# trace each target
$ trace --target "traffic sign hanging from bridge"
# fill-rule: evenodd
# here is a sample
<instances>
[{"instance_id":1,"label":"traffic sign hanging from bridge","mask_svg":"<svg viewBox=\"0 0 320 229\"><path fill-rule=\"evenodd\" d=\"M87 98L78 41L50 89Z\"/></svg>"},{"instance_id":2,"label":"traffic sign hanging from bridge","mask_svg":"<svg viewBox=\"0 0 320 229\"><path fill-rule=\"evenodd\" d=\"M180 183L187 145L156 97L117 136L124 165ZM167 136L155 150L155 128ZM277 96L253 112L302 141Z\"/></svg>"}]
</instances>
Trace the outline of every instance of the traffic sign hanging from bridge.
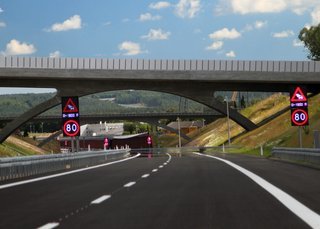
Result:
<instances>
[{"instance_id":1,"label":"traffic sign hanging from bridge","mask_svg":"<svg viewBox=\"0 0 320 229\"><path fill-rule=\"evenodd\" d=\"M79 117L80 119L79 110L79 102L78 97L63 97L61 98L62 110L62 126L63 136L67 137L71 137L80 136L80 126Z\"/></svg>"},{"instance_id":2,"label":"traffic sign hanging from bridge","mask_svg":"<svg viewBox=\"0 0 320 229\"><path fill-rule=\"evenodd\" d=\"M308 107L307 92L305 88L299 86L294 88L295 89L291 91L290 96L291 119L291 122L292 126L305 126L309 124Z\"/></svg>"}]
</instances>

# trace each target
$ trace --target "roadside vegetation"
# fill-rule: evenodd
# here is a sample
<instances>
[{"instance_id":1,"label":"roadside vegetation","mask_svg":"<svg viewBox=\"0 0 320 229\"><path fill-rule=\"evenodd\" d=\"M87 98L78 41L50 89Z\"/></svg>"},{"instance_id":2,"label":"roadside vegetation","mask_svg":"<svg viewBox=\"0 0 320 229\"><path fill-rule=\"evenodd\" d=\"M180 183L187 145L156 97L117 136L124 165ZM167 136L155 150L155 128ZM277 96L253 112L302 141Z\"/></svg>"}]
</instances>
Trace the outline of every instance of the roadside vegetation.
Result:
<instances>
[{"instance_id":1,"label":"roadside vegetation","mask_svg":"<svg viewBox=\"0 0 320 229\"><path fill-rule=\"evenodd\" d=\"M230 120L231 147L228 149L228 134L227 119L225 118L220 119L208 125L197 132L188 135L194 139L188 143L184 142L186 146L199 146L212 147L225 145L228 152L235 153L243 153L256 155L260 155L260 147L263 147L264 156L270 155L271 149L276 146L281 147L299 147L298 135L299 127L291 127L290 110L253 131L247 132L237 124ZM268 98L264 99L249 107L242 110L241 113L245 116L251 119L254 123L258 123L284 109L289 106L289 96L282 94L274 94ZM320 109L318 105L320 102L320 94L309 99L309 108L310 124L308 127L302 128L302 137L303 147L313 148L313 134L315 130L319 130L320 124L319 116L320 114ZM177 146L177 138L168 141L173 146Z\"/></svg>"}]
</instances>

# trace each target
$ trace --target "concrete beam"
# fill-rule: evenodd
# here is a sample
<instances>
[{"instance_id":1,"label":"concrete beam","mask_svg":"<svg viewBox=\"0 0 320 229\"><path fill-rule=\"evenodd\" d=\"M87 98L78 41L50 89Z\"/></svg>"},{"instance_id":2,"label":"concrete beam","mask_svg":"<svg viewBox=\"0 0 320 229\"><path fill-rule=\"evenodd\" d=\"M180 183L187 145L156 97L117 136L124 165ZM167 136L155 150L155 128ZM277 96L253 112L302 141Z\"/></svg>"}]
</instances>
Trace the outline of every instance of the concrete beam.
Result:
<instances>
[{"instance_id":1,"label":"concrete beam","mask_svg":"<svg viewBox=\"0 0 320 229\"><path fill-rule=\"evenodd\" d=\"M21 115L16 119L7 124L0 132L0 143L4 142L6 139L8 137L17 129L22 125L34 117L44 112L57 105L61 103L61 100L57 93L55 96L48 100L38 105Z\"/></svg>"}]
</instances>

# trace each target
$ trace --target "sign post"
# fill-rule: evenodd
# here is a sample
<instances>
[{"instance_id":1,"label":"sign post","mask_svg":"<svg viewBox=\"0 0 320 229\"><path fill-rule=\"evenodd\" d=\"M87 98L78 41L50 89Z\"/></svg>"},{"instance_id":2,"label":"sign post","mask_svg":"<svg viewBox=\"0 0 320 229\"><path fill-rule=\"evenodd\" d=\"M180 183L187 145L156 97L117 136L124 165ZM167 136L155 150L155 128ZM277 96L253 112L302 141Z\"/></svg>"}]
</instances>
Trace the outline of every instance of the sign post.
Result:
<instances>
[{"instance_id":1,"label":"sign post","mask_svg":"<svg viewBox=\"0 0 320 229\"><path fill-rule=\"evenodd\" d=\"M79 117L80 119L79 110L79 102L78 97L61 97L62 111L62 126L63 136L67 137L71 137L71 139L73 147L72 152L74 152L74 138L80 136L80 126Z\"/></svg>"},{"instance_id":2,"label":"sign post","mask_svg":"<svg viewBox=\"0 0 320 229\"><path fill-rule=\"evenodd\" d=\"M292 126L299 126L299 143L301 149L302 147L302 138L301 127L303 126L307 126L309 123L308 107L307 92L305 88L297 86L290 93L290 98L291 118L291 122Z\"/></svg>"}]
</instances>

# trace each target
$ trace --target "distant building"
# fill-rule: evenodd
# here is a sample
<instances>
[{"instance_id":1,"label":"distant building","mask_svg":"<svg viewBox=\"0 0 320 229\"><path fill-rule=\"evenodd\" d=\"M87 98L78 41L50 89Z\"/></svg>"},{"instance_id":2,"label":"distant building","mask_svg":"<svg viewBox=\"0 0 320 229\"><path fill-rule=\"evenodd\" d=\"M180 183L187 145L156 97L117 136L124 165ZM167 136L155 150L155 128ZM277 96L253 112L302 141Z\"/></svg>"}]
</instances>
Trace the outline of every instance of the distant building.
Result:
<instances>
[{"instance_id":1,"label":"distant building","mask_svg":"<svg viewBox=\"0 0 320 229\"><path fill-rule=\"evenodd\" d=\"M122 123L109 123L103 122L105 123L100 122L99 124L90 124L82 125L81 127L80 136L90 137L101 136L118 136L123 134L124 130L124 124Z\"/></svg>"},{"instance_id":2,"label":"distant building","mask_svg":"<svg viewBox=\"0 0 320 229\"><path fill-rule=\"evenodd\" d=\"M203 121L180 121L180 127L181 133L187 134L194 131L199 129L204 126L204 125ZM176 130L178 130L178 122L176 121L168 124L168 127L170 127Z\"/></svg>"}]
</instances>

